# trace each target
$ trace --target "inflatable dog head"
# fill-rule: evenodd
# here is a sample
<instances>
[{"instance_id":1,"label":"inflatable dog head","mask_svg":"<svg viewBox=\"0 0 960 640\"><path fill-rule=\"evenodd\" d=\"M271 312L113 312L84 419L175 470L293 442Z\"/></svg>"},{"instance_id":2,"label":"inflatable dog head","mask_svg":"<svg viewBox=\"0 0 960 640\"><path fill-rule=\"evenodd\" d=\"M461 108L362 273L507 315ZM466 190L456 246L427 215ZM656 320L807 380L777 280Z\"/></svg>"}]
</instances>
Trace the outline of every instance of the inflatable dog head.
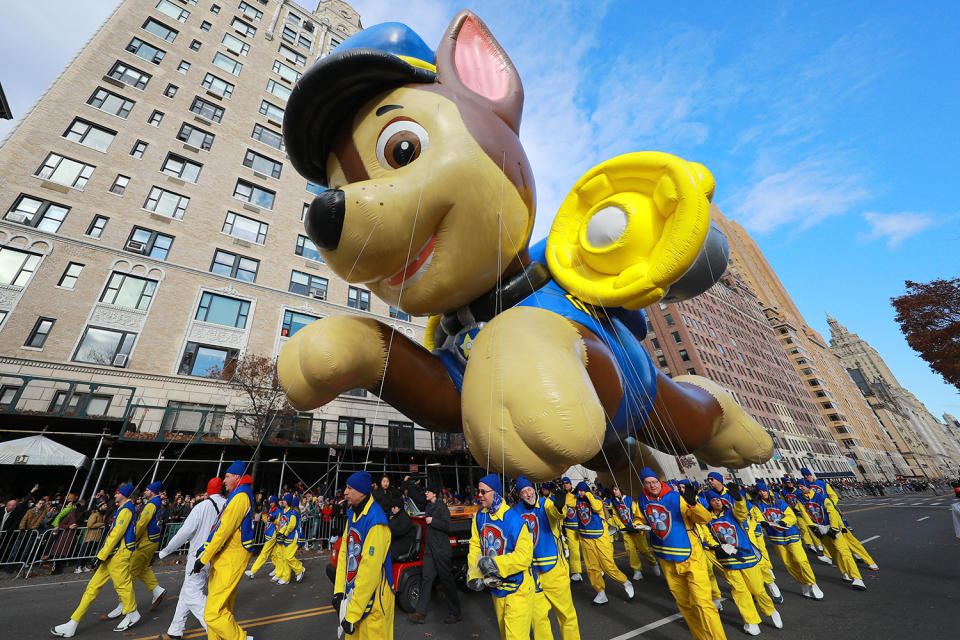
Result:
<instances>
[{"instance_id":1,"label":"inflatable dog head","mask_svg":"<svg viewBox=\"0 0 960 640\"><path fill-rule=\"evenodd\" d=\"M346 281L363 284L388 303L416 315L439 314L461 307L496 286L499 277L524 254L534 222L535 190L530 166L518 138L524 92L515 67L481 20L465 9L450 24L435 55L405 24L387 23L371 27L345 40L334 53L318 61L298 82L288 102L283 126L287 153L300 175L329 188L312 202L305 221L307 232L331 268Z\"/></svg>"}]
</instances>

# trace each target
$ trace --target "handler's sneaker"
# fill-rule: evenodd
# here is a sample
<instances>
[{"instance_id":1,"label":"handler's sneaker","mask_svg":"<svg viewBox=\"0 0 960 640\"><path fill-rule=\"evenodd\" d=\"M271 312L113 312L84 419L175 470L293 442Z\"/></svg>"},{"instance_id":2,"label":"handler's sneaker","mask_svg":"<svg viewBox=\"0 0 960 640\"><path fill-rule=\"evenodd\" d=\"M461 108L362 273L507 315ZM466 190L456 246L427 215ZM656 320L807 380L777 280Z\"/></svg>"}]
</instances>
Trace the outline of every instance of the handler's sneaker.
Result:
<instances>
[{"instance_id":1,"label":"handler's sneaker","mask_svg":"<svg viewBox=\"0 0 960 640\"><path fill-rule=\"evenodd\" d=\"M658 577L662 575L661 570L659 564L654 564L651 568L651 572L654 576Z\"/></svg>"},{"instance_id":2,"label":"handler's sneaker","mask_svg":"<svg viewBox=\"0 0 960 640\"><path fill-rule=\"evenodd\" d=\"M832 559L824 555L817 555L817 560L827 565L833 565L833 563Z\"/></svg>"},{"instance_id":3,"label":"handler's sneaker","mask_svg":"<svg viewBox=\"0 0 960 640\"><path fill-rule=\"evenodd\" d=\"M633 585L630 580L626 580L623 584L626 593L629 601L634 599L635 593Z\"/></svg>"},{"instance_id":4,"label":"handler's sneaker","mask_svg":"<svg viewBox=\"0 0 960 640\"><path fill-rule=\"evenodd\" d=\"M775 628L779 629L783 629L783 624L782 619L779 613L775 609L770 617L772 623Z\"/></svg>"},{"instance_id":5,"label":"handler's sneaker","mask_svg":"<svg viewBox=\"0 0 960 640\"><path fill-rule=\"evenodd\" d=\"M280 585L284 585L288 584L288 581L282 579L278 579L276 582L276 584Z\"/></svg>"},{"instance_id":6,"label":"handler's sneaker","mask_svg":"<svg viewBox=\"0 0 960 640\"><path fill-rule=\"evenodd\" d=\"M851 585L854 589L866 591L866 587L862 579L856 578L858 579L853 579Z\"/></svg>"},{"instance_id":7,"label":"handler's sneaker","mask_svg":"<svg viewBox=\"0 0 960 640\"><path fill-rule=\"evenodd\" d=\"M123 607L122 603L118 604L116 608L108 613L103 615L101 619L108 620L117 619L122 615L123 611Z\"/></svg>"},{"instance_id":8,"label":"handler's sneaker","mask_svg":"<svg viewBox=\"0 0 960 640\"><path fill-rule=\"evenodd\" d=\"M70 618L66 623L56 626L51 629L51 634L55 636L64 637L68 638L73 637L76 631L78 623Z\"/></svg>"},{"instance_id":9,"label":"handler's sneaker","mask_svg":"<svg viewBox=\"0 0 960 640\"><path fill-rule=\"evenodd\" d=\"M303 568L300 573L297 574L295 580L296 578L296 582L300 582L302 579L305 573L305 568Z\"/></svg>"},{"instance_id":10,"label":"handler's sneaker","mask_svg":"<svg viewBox=\"0 0 960 640\"><path fill-rule=\"evenodd\" d=\"M570 579L571 582L580 582L582 581L582 577L580 573L573 573L575 574L571 574Z\"/></svg>"},{"instance_id":11,"label":"handler's sneaker","mask_svg":"<svg viewBox=\"0 0 960 640\"><path fill-rule=\"evenodd\" d=\"M819 600L823 599L824 595L820 588L819 588L817 584L814 584L810 586L811 593L814 599Z\"/></svg>"},{"instance_id":12,"label":"handler's sneaker","mask_svg":"<svg viewBox=\"0 0 960 640\"><path fill-rule=\"evenodd\" d=\"M874 564L870 564L866 567L869 569L875 571L879 570L879 568L877 564L873 563Z\"/></svg>"},{"instance_id":13,"label":"handler's sneaker","mask_svg":"<svg viewBox=\"0 0 960 640\"><path fill-rule=\"evenodd\" d=\"M638 569L633 572L632 580L643 580L643 574L641 570Z\"/></svg>"},{"instance_id":14,"label":"handler's sneaker","mask_svg":"<svg viewBox=\"0 0 960 640\"><path fill-rule=\"evenodd\" d=\"M250 570L246 570L244 573L248 578L252 580L253 579L255 578L255 574Z\"/></svg>"},{"instance_id":15,"label":"handler's sneaker","mask_svg":"<svg viewBox=\"0 0 960 640\"><path fill-rule=\"evenodd\" d=\"M771 583L766 585L772 599L774 603L779 604L783 603L783 598L780 591L778 587L775 583Z\"/></svg>"},{"instance_id":16,"label":"handler's sneaker","mask_svg":"<svg viewBox=\"0 0 960 640\"><path fill-rule=\"evenodd\" d=\"M743 628L746 634L753 636L756 636L760 634L760 629L758 624L745 624Z\"/></svg>"},{"instance_id":17,"label":"handler's sneaker","mask_svg":"<svg viewBox=\"0 0 960 640\"><path fill-rule=\"evenodd\" d=\"M852 580L852 578L847 573L843 573L842 575L842 579L846 582L851 582Z\"/></svg>"},{"instance_id":18,"label":"handler's sneaker","mask_svg":"<svg viewBox=\"0 0 960 640\"><path fill-rule=\"evenodd\" d=\"M125 616L121 621L113 630L117 632L122 632L129 629L138 623L141 619L141 617L137 610L135 610Z\"/></svg>"},{"instance_id":19,"label":"handler's sneaker","mask_svg":"<svg viewBox=\"0 0 960 640\"><path fill-rule=\"evenodd\" d=\"M598 605L608 604L608 599L606 595L605 596L605 591L599 591L593 601L593 604Z\"/></svg>"},{"instance_id":20,"label":"handler's sneaker","mask_svg":"<svg viewBox=\"0 0 960 640\"><path fill-rule=\"evenodd\" d=\"M152 590L152 594L151 611L155 610L159 605L164 598L167 592L167 590L163 588L158 585Z\"/></svg>"}]
</instances>

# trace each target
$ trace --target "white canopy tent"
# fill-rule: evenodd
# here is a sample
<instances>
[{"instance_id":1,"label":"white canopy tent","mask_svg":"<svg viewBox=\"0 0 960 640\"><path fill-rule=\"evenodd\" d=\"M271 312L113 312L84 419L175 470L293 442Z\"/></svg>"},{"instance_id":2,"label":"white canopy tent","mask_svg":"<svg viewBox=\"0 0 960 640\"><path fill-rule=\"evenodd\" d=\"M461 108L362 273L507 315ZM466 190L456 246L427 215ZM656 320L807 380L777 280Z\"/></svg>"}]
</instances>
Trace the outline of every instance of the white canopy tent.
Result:
<instances>
[{"instance_id":1,"label":"white canopy tent","mask_svg":"<svg viewBox=\"0 0 960 640\"><path fill-rule=\"evenodd\" d=\"M0 443L0 465L58 466L69 466L78 469L88 466L89 460L86 456L42 435L35 435Z\"/></svg>"}]
</instances>

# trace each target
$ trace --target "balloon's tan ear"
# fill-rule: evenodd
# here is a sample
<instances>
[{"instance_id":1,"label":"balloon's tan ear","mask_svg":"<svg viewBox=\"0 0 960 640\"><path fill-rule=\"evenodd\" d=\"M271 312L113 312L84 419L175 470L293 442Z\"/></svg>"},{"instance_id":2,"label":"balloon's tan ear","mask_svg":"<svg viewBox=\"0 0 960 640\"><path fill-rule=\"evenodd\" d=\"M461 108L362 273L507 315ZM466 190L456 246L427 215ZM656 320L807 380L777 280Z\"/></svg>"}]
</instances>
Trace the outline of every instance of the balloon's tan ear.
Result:
<instances>
[{"instance_id":1,"label":"balloon's tan ear","mask_svg":"<svg viewBox=\"0 0 960 640\"><path fill-rule=\"evenodd\" d=\"M449 87L457 93L487 104L488 108L495 113L515 132L519 132L524 96L519 74L508 56L483 22L469 10L463 10L455 16L442 39L436 54L436 63L439 82Z\"/></svg>"}]
</instances>

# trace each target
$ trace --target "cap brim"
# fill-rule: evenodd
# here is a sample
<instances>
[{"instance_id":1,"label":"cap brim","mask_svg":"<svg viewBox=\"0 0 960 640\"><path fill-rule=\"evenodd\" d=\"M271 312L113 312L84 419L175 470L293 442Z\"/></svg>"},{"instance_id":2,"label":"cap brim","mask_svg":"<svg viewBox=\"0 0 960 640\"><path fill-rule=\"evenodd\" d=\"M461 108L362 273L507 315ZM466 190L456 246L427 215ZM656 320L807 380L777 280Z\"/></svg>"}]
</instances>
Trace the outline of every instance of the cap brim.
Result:
<instances>
[{"instance_id":1,"label":"cap brim","mask_svg":"<svg viewBox=\"0 0 960 640\"><path fill-rule=\"evenodd\" d=\"M283 132L287 154L296 171L312 182L327 186L326 161L336 132L344 119L352 118L358 108L377 93L406 84L429 84L436 81L436 72L414 66L395 55L374 49L359 48L336 52L318 61L299 80L292 91L285 110Z\"/></svg>"}]
</instances>

